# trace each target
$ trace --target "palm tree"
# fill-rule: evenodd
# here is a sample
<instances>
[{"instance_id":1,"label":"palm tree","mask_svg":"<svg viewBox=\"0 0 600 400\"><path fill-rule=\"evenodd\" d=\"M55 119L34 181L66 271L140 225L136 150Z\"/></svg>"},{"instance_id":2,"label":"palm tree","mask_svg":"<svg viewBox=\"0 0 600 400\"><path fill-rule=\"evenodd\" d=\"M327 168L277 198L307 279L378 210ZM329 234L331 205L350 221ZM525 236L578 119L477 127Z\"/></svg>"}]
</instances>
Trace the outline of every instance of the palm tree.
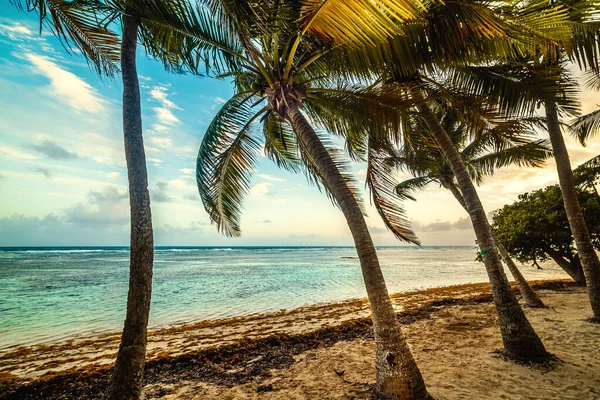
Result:
<instances>
[{"instance_id":1,"label":"palm tree","mask_svg":"<svg viewBox=\"0 0 600 400\"><path fill-rule=\"evenodd\" d=\"M499 57L517 59L546 46L554 41L554 35L564 37L567 33L555 28L561 21L562 15L537 16L525 6L529 18L506 18L504 11L506 4L500 4L497 11L488 4L476 2L460 2L431 6L424 20L405 25L404 36L394 37L375 48L348 51L348 56L353 62L343 62L334 63L346 74L358 73L368 77L366 70L398 86L423 119L436 143L450 166L469 211L492 288L492 292L499 318L500 328L506 354L517 359L545 359L548 355L542 343L522 311L504 273L498 251L483 208L464 162L428 102L441 96L453 99L453 107L459 106L466 120L478 115L480 110L473 110L444 78L454 69L466 65L489 64ZM388 143L374 141L374 147L369 146L369 154L375 154L387 148ZM372 179L387 187L389 195L389 178ZM481 95L483 106L490 103ZM384 203L385 199L379 198L374 201ZM535 29L528 26L535 22ZM406 119L406 112L399 117ZM379 212L385 211L385 203Z\"/></svg>"},{"instance_id":2,"label":"palm tree","mask_svg":"<svg viewBox=\"0 0 600 400\"><path fill-rule=\"evenodd\" d=\"M27 0L15 3L18 8L37 12L41 23L46 24L65 45L67 49L78 48L99 74L112 77L120 68L123 86L123 130L129 187L131 232L130 241L130 275L126 317L120 345L110 385L105 395L105 399L138 399L141 394L147 339L147 328L150 308L153 260L153 233L142 125L140 93L136 64L136 53L138 41L142 43L149 54L162 61L166 68L179 71L184 69L197 70L196 60L201 59L208 61L210 55L216 63L233 61L220 50L233 47L219 31L206 29L209 18L208 13L192 9L184 0L154 1L123 0L113 2L97 0L69 1L64 0ZM117 17L122 19L122 39L108 27Z\"/></svg>"},{"instance_id":3,"label":"palm tree","mask_svg":"<svg viewBox=\"0 0 600 400\"><path fill-rule=\"evenodd\" d=\"M534 141L530 139L533 135L526 121L510 120L487 122L481 135L469 142L464 122L460 122L453 111L440 109L436 113L444 128L459 151L473 180L479 185L485 177L493 174L496 168L512 165L535 167L541 166L546 158L551 157L551 152L547 149L545 140ZM460 191L456 185L453 173L437 146L426 140L421 140L420 147L407 146L403 149L393 152L391 157L386 158L384 162L392 163L395 167L409 172L415 177L404 181L395 187L397 195L404 199L416 200L411 193L423 189L431 183L436 183L450 191L462 207L468 212L468 208ZM526 305L537 308L545 306L542 301L529 285L508 253L494 235L494 239L503 260L517 283ZM418 138L425 138L430 136L418 115L413 115L414 122L406 122L405 127L425 131L412 134L419 143Z\"/></svg>"},{"instance_id":4,"label":"palm tree","mask_svg":"<svg viewBox=\"0 0 600 400\"><path fill-rule=\"evenodd\" d=\"M594 249L577 197L575 183L567 149L562 134L560 119L560 113L575 114L579 112L579 105L576 99L580 88L569 75L564 65L567 60L576 63L583 69L587 69L597 76L600 66L597 49L599 24L597 18L600 2L593 0L589 1L577 0L559 0L537 5L538 15L563 14L563 21L558 29L564 29L572 33L565 38L554 41L551 47L545 51L539 50L535 57L526 57L520 60L501 60L491 67L470 68L467 87L477 88L475 92L497 99L507 109L527 109L529 113L540 104L544 105L548 131L554 154L563 200L569 223L576 245L586 280L594 321L600 321L600 261ZM515 9L514 13L518 16L519 10Z\"/></svg>"},{"instance_id":5,"label":"palm tree","mask_svg":"<svg viewBox=\"0 0 600 400\"><path fill-rule=\"evenodd\" d=\"M197 163L197 183L204 206L220 232L230 236L240 236L240 217L243 198L248 191L250 178L263 142L265 154L280 166L292 171L303 171L311 182L325 190L344 215L354 239L371 308L376 344L377 391L388 398L403 399L426 399L428 395L422 377L403 336L388 294L376 251L364 218L361 204L352 179L339 152L330 145L327 137L317 131L317 127L345 137L365 136L369 130L376 130L381 136L391 134L397 130L397 110L401 104L395 95L387 97L381 86L357 80L352 84L345 83L331 74L321 57L336 47L306 32L328 14L322 9L312 17L300 3L283 6L275 2L269 7L255 8L246 14L246 23L236 20L229 25L238 29L236 35L245 46L239 58L245 60L242 68L228 72L234 79L236 93L221 108L206 131L199 151ZM407 220L395 227L397 233L407 238L416 239L407 226Z\"/></svg>"}]
</instances>

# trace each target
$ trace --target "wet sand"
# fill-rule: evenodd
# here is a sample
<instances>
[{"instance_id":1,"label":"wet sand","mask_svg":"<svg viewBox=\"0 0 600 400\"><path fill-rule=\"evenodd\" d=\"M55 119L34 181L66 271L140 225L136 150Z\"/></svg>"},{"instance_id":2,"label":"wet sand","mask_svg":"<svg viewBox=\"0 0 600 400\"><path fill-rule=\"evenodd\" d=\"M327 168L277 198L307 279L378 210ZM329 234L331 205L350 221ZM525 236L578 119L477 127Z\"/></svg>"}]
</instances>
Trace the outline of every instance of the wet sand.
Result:
<instances>
[{"instance_id":1,"label":"wet sand","mask_svg":"<svg viewBox=\"0 0 600 400\"><path fill-rule=\"evenodd\" d=\"M374 379L374 349L367 302L363 299L338 303L317 305L288 311L171 327L150 332L145 390L146 398L183 399L370 399ZM550 307L546 309L525 309L528 317L549 350L562 360L551 369L534 368L503 360L494 352L502 347L488 284L463 285L392 295L409 343L432 395L441 399L549 399L600 399L600 326L585 321L591 314L585 289L574 287L563 281L535 282L543 299ZM84 340L0 351L0 392L3 398L98 398L106 384L118 345L119 334Z\"/></svg>"}]
</instances>

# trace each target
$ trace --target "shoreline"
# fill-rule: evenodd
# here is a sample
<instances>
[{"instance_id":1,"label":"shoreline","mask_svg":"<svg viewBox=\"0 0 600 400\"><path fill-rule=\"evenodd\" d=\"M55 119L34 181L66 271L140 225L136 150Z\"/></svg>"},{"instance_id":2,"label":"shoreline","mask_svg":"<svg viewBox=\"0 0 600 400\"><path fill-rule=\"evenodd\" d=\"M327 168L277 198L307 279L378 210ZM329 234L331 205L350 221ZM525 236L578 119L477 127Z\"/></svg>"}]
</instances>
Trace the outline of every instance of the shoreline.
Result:
<instances>
[{"instance_id":1,"label":"shoreline","mask_svg":"<svg viewBox=\"0 0 600 400\"><path fill-rule=\"evenodd\" d=\"M229 360L243 354L247 362L258 357L263 357L253 363L253 377L261 369L289 365L290 357L283 357L284 361L264 360L263 353L271 351L273 347L296 348L300 353L346 340L371 337L368 303L365 298L341 302L313 305L290 310L210 321L203 321L149 331L147 359L149 380L154 369L165 370L188 364L201 359ZM82 340L18 348L0 352L0 393L15 389L26 384L33 388L38 386L47 387L70 385L78 388L90 379L102 381L110 371L120 338L120 332ZM406 325L425 318L431 313L449 306L488 303L492 300L488 283L449 286L394 294L390 296L401 321ZM211 381L238 383L251 378L236 370L235 363L231 363L232 368L214 367L215 362L211 361L211 367L196 366L192 369ZM549 290L565 290L573 286L567 279L530 282L534 288Z\"/></svg>"}]
</instances>

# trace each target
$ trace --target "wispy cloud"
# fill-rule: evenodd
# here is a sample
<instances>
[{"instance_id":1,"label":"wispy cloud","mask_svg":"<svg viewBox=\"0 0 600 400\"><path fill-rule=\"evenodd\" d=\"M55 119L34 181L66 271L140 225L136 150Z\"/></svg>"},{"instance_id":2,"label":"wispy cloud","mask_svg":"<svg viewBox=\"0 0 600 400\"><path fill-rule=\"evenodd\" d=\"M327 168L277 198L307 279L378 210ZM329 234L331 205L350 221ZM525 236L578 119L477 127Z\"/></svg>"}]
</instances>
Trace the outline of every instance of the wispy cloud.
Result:
<instances>
[{"instance_id":1,"label":"wispy cloud","mask_svg":"<svg viewBox=\"0 0 600 400\"><path fill-rule=\"evenodd\" d=\"M283 182L287 180L282 178L277 178L267 174L259 173L261 174L256 174L256 176L266 180L279 182Z\"/></svg>"},{"instance_id":2,"label":"wispy cloud","mask_svg":"<svg viewBox=\"0 0 600 400\"><path fill-rule=\"evenodd\" d=\"M24 153L16 149L6 146L2 147L0 147L0 154L3 154L12 158L23 159L34 159L39 158L35 156L30 154Z\"/></svg>"},{"instance_id":3,"label":"wispy cloud","mask_svg":"<svg viewBox=\"0 0 600 400\"><path fill-rule=\"evenodd\" d=\"M119 172L110 172L105 175L110 179L117 179L121 177L121 173Z\"/></svg>"},{"instance_id":4,"label":"wispy cloud","mask_svg":"<svg viewBox=\"0 0 600 400\"><path fill-rule=\"evenodd\" d=\"M160 104L160 107L154 107L155 116L159 123L160 124L152 126L154 130L160 132L167 130L169 126L175 125L181 122L173 113L173 110L181 110L173 101L168 98L170 94L168 91L169 87L165 85L158 85L153 87L152 87L149 93L151 100Z\"/></svg>"},{"instance_id":5,"label":"wispy cloud","mask_svg":"<svg viewBox=\"0 0 600 400\"><path fill-rule=\"evenodd\" d=\"M412 228L416 231L423 232L439 232L448 231L454 229L463 230L472 229L472 225L470 219L467 217L462 217L455 221L442 221L438 220L432 223L426 224L422 224L416 221L411 221Z\"/></svg>"},{"instance_id":6,"label":"wispy cloud","mask_svg":"<svg viewBox=\"0 0 600 400\"><path fill-rule=\"evenodd\" d=\"M44 140L40 145L32 144L26 146L34 150L40 154L45 156L51 159L58 160L70 160L79 158L78 154L73 152L69 151L63 147L49 140Z\"/></svg>"},{"instance_id":7,"label":"wispy cloud","mask_svg":"<svg viewBox=\"0 0 600 400\"><path fill-rule=\"evenodd\" d=\"M168 148L172 146L173 142L171 138L165 137L151 137L149 142L156 146L164 148Z\"/></svg>"},{"instance_id":8,"label":"wispy cloud","mask_svg":"<svg viewBox=\"0 0 600 400\"><path fill-rule=\"evenodd\" d=\"M23 40L32 36L33 35L33 31L27 27L18 22L12 21L5 21L4 23L0 23L0 34L6 36L12 40Z\"/></svg>"},{"instance_id":9,"label":"wispy cloud","mask_svg":"<svg viewBox=\"0 0 600 400\"><path fill-rule=\"evenodd\" d=\"M196 171L194 169L190 168L184 168L179 170L185 175L191 176L195 176Z\"/></svg>"},{"instance_id":10,"label":"wispy cloud","mask_svg":"<svg viewBox=\"0 0 600 400\"><path fill-rule=\"evenodd\" d=\"M59 102L64 102L74 109L94 113L103 112L106 108L106 102L97 92L92 86L71 72L61 68L58 64L48 57L32 53L26 53L25 57L33 66L36 73L47 77L50 81L49 91Z\"/></svg>"},{"instance_id":11,"label":"wispy cloud","mask_svg":"<svg viewBox=\"0 0 600 400\"><path fill-rule=\"evenodd\" d=\"M52 176L52 175L49 169L41 167L38 167L34 170L37 172L41 174L47 178L51 178Z\"/></svg>"},{"instance_id":12,"label":"wispy cloud","mask_svg":"<svg viewBox=\"0 0 600 400\"><path fill-rule=\"evenodd\" d=\"M161 202L165 203L173 201L173 198L169 196L168 189L168 183L164 181L160 181L156 183L156 188L151 190L150 191L152 201Z\"/></svg>"},{"instance_id":13,"label":"wispy cloud","mask_svg":"<svg viewBox=\"0 0 600 400\"><path fill-rule=\"evenodd\" d=\"M269 187L273 184L268 182L267 182L263 182L252 186L250 189L250 195L256 197L262 197L269 193Z\"/></svg>"}]
</instances>

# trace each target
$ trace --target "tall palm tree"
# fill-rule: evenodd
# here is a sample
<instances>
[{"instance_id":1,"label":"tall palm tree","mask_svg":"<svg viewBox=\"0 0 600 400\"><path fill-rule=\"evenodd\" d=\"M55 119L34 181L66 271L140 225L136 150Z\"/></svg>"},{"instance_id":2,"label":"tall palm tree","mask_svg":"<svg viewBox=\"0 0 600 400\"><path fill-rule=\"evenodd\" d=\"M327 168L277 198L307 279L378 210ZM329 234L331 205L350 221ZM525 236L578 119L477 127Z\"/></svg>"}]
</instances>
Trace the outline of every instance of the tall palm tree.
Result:
<instances>
[{"instance_id":1,"label":"tall palm tree","mask_svg":"<svg viewBox=\"0 0 600 400\"><path fill-rule=\"evenodd\" d=\"M123 131L129 187L131 233L130 238L130 274L126 316L120 345L110 385L105 395L106 399L138 399L141 394L147 339L147 328L150 308L153 260L153 233L142 125L140 93L136 64L137 45L140 41L149 54L162 61L166 68L179 71L187 69L194 71L198 69L197 60L213 60L217 64L234 62L223 50L234 47L220 31L208 29L209 14L199 9L193 9L183 0L156 1L126 0L115 1L93 0L68 1L64 0L14 0L18 8L37 12L41 23L45 24L65 44L67 49L78 48L98 74L113 77L120 69L123 86ZM122 39L109 27L116 19L122 19Z\"/></svg>"},{"instance_id":2,"label":"tall palm tree","mask_svg":"<svg viewBox=\"0 0 600 400\"><path fill-rule=\"evenodd\" d=\"M576 189L568 153L562 133L560 118L561 113L574 115L579 112L578 96L580 87L569 75L565 67L565 62L570 61L598 75L600 68L600 61L597 50L600 28L598 17L600 3L596 0L559 0L548 3L540 3L536 5L538 15L563 14L564 20L556 29L565 29L571 32L567 37L553 42L549 49L539 50L535 57L526 57L520 60L501 60L491 67L479 67L470 69L467 86L479 93L497 99L506 109L515 108L534 110L539 104L544 105L548 131L554 154L563 201L587 283L588 293L593 313L593 320L600 321L600 261L594 249L576 194ZM521 11L517 8L511 11L518 15Z\"/></svg>"},{"instance_id":3,"label":"tall palm tree","mask_svg":"<svg viewBox=\"0 0 600 400\"><path fill-rule=\"evenodd\" d=\"M498 58L517 59L536 52L539 48L546 49L548 43L554 43L555 37L565 38L570 32L559 28L564 17L562 14L540 15L523 6L525 17L512 18L503 11L512 4L498 2L497 10L490 2L455 2L445 5L435 5L428 9L425 20L405 25L404 36L394 37L375 48L347 51L352 63L337 62L342 71L350 75L357 72L355 63L360 65L358 72L368 76L366 70L400 86L421 116L451 168L469 211L492 288L493 299L499 316L500 328L506 354L518 359L544 359L549 355L521 309L504 273L501 262L486 215L463 160L429 104L430 100L442 96L455 99L454 107L460 105L466 119L470 119L479 113L468 107L456 93L454 87L446 85L446 77L453 69L467 65L488 65ZM369 147L370 154L374 154L386 148L386 143L378 144L375 140L374 147ZM389 192L389 179L381 178L377 181L387 187ZM491 103L481 94L482 106ZM375 204L383 199L375 199Z\"/></svg>"},{"instance_id":4,"label":"tall palm tree","mask_svg":"<svg viewBox=\"0 0 600 400\"><path fill-rule=\"evenodd\" d=\"M236 91L217 113L207 130L199 150L197 165L197 182L201 198L208 213L220 232L232 236L240 235L240 218L243 196L248 192L250 179L262 142L266 155L282 167L292 171L303 171L309 180L325 190L344 215L354 239L371 308L376 344L377 391L388 398L401 399L426 399L428 395L422 377L403 336L387 291L375 248L364 218L360 199L341 155L317 129L322 129L347 137L351 135L366 135L369 129L377 130L381 136L392 134L397 128L397 110L400 104L394 96L387 98L380 85L356 81L352 84L345 83L331 74L321 56L334 47L307 32L314 22L325 16L324 10L311 18L301 3L282 5L275 1L270 7L254 8L247 15L246 26L238 20L231 23L244 47L241 57L244 61L242 68L228 72L234 79ZM399 233L409 238L415 237L407 227L407 221L402 221L396 228ZM254 26L247 26L247 20L255 21Z\"/></svg>"},{"instance_id":5,"label":"tall palm tree","mask_svg":"<svg viewBox=\"0 0 600 400\"><path fill-rule=\"evenodd\" d=\"M452 110L439 109L436 114L458 150L468 169L472 179L478 184L482 183L483 178L494 173L495 169L510 165L538 167L551 155L544 140L532 141L533 134L526 121L512 120L502 120L488 122L480 135L470 141L465 131L465 123L459 121ZM425 139L420 147L408 146L392 153L384 162L392 163L396 167L412 174L414 178L403 181L395 187L397 195L404 199L416 200L411 193L421 189L434 182L450 191L462 207L468 212L468 208L460 191L456 185L454 176L450 167L444 159L438 147ZM501 257L517 283L526 305L533 307L544 307L543 303L527 282L510 256L494 235ZM426 138L431 136L417 114L411 117L417 121L407 123L403 126L425 131L412 134L417 137Z\"/></svg>"}]
</instances>

